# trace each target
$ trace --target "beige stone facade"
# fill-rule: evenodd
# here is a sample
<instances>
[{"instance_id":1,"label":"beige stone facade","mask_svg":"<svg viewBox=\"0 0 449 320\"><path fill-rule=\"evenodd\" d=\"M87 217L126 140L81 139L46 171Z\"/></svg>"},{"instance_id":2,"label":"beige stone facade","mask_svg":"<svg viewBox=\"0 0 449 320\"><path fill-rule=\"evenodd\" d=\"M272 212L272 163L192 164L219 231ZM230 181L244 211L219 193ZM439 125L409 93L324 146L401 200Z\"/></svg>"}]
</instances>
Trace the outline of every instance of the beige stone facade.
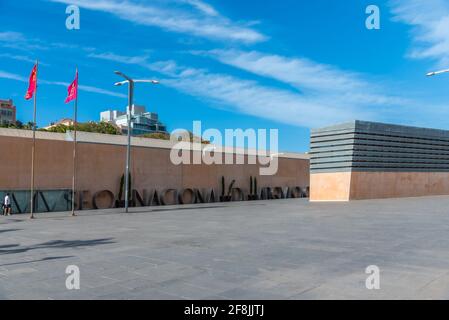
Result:
<instances>
[{"instance_id":1,"label":"beige stone facade","mask_svg":"<svg viewBox=\"0 0 449 320\"><path fill-rule=\"evenodd\" d=\"M154 190L195 188L199 189L213 188L218 194L221 190L221 176L225 177L228 184L232 180L236 180L235 186L249 192L250 176L258 177L258 187L309 187L309 161L307 155L297 154L287 154L279 158L279 170L275 176L260 176L258 164L230 165L186 165L174 165L170 160L170 151L172 146L171 142L137 138L133 138L131 169L133 188L139 192L146 190ZM77 190L92 194L104 190L109 190L115 194L119 192L121 178L125 167L126 137L83 133L79 132L77 171ZM72 184L72 157L73 143L69 134L38 132L36 144L35 187L40 190L70 189ZM30 186L31 170L31 132L23 130L0 129L0 190L28 190Z\"/></svg>"},{"instance_id":2,"label":"beige stone facade","mask_svg":"<svg viewBox=\"0 0 449 320\"><path fill-rule=\"evenodd\" d=\"M449 194L449 172L337 172L335 173L313 173L310 177L311 184L310 201L340 201L391 198L428 196Z\"/></svg>"}]
</instances>

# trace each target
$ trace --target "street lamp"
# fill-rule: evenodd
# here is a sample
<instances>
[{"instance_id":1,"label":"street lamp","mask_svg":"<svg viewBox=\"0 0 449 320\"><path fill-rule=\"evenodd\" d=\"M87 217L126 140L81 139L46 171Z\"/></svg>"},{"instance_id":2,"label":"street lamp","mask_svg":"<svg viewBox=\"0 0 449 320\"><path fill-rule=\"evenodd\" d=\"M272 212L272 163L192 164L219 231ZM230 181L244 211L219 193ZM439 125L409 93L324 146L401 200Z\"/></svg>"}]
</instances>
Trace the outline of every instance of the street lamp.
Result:
<instances>
[{"instance_id":1,"label":"street lamp","mask_svg":"<svg viewBox=\"0 0 449 320\"><path fill-rule=\"evenodd\" d=\"M449 71L449 69L447 69L443 70L434 72L430 72L425 75L429 77L431 76L440 75L438 74L448 73Z\"/></svg>"},{"instance_id":2,"label":"street lamp","mask_svg":"<svg viewBox=\"0 0 449 320\"><path fill-rule=\"evenodd\" d=\"M123 73L119 71L115 71L114 73L126 79L125 81L115 83L114 86L121 86L128 83L128 99L127 122L128 129L127 132L127 153L126 158L125 181L125 212L128 213L129 209L129 191L130 193L129 187L130 159L131 137L131 109L133 105L134 87L135 83L144 83L159 84L159 82L155 80L134 80Z\"/></svg>"}]
</instances>

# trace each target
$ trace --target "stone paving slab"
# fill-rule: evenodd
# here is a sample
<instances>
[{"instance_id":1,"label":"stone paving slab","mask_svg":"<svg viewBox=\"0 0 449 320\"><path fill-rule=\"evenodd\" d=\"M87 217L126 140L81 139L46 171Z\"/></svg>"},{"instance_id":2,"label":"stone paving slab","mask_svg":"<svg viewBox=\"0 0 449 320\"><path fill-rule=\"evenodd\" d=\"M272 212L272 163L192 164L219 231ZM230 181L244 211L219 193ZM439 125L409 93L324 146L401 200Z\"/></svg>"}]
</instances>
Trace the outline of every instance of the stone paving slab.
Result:
<instances>
[{"instance_id":1,"label":"stone paving slab","mask_svg":"<svg viewBox=\"0 0 449 320\"><path fill-rule=\"evenodd\" d=\"M154 208L137 208L127 215L116 209L80 212L78 217L70 217L68 213L41 214L33 221L24 216L0 217L0 299L263 299L449 299L449 196L436 197L361 201L346 203L310 203L304 199L299 199L190 206L174 206ZM370 265L377 265L381 272L381 290L367 290L365 268ZM69 265L78 265L81 275L81 290L67 290L65 269Z\"/></svg>"}]
</instances>

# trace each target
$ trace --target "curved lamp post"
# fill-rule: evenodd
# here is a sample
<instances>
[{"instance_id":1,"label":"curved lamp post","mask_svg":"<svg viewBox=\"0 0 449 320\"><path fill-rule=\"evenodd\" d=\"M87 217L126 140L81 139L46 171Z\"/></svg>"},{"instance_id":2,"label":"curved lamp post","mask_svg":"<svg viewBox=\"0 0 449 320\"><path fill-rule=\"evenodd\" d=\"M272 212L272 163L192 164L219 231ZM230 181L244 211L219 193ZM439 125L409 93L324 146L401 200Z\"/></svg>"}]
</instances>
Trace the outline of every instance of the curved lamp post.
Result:
<instances>
[{"instance_id":1,"label":"curved lamp post","mask_svg":"<svg viewBox=\"0 0 449 320\"><path fill-rule=\"evenodd\" d=\"M440 75L438 74L448 73L449 71L449 69L444 69L446 70L442 70L434 72L430 72L425 75L429 77L431 76Z\"/></svg>"},{"instance_id":2,"label":"curved lamp post","mask_svg":"<svg viewBox=\"0 0 449 320\"><path fill-rule=\"evenodd\" d=\"M128 99L127 122L128 129L127 132L127 152L126 157L125 180L125 212L128 213L129 211L129 183L130 161L131 135L131 109L133 105L134 91L134 87L135 83L144 83L159 84L159 82L155 80L134 80L123 73L119 71L115 71L114 73L126 79L125 81L115 83L114 86L120 86L128 84Z\"/></svg>"}]
</instances>

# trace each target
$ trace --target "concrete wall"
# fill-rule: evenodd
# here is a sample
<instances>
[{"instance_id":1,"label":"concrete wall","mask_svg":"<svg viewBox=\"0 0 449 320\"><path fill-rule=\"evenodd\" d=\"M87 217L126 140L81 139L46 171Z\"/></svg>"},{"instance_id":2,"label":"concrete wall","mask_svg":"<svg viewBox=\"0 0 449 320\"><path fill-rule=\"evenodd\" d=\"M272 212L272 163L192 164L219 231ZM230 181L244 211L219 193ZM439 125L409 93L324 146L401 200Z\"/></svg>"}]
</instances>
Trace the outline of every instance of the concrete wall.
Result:
<instances>
[{"instance_id":1,"label":"concrete wall","mask_svg":"<svg viewBox=\"0 0 449 320\"><path fill-rule=\"evenodd\" d=\"M311 174L310 181L310 201L341 201L390 198L430 196L435 195L449 195L449 173L407 172L339 172L335 173L319 173Z\"/></svg>"},{"instance_id":2,"label":"concrete wall","mask_svg":"<svg viewBox=\"0 0 449 320\"><path fill-rule=\"evenodd\" d=\"M379 198L415 197L437 195L449 195L449 173L445 172L381 172L353 172L351 178L351 192L350 199L357 200Z\"/></svg>"},{"instance_id":3,"label":"concrete wall","mask_svg":"<svg viewBox=\"0 0 449 320\"><path fill-rule=\"evenodd\" d=\"M131 167L133 188L139 191L157 189L214 188L218 195L221 191L221 177L225 176L228 184L235 178L236 186L249 192L250 176L258 177L258 187L309 187L309 160L305 155L292 154L279 158L279 170L275 176L259 176L259 165L204 165L173 165L169 159L171 143L167 142L147 139L135 138L133 142ZM111 190L115 195L119 193L120 180L125 168L126 137L79 133L77 172L77 191L88 191L92 194L102 190ZM70 189L72 184L72 143L69 135L44 133L39 132L36 146L35 187L42 190L55 189ZM30 186L31 145L32 146L31 132L7 129L0 129L0 136L0 190L28 190Z\"/></svg>"},{"instance_id":4,"label":"concrete wall","mask_svg":"<svg viewBox=\"0 0 449 320\"><path fill-rule=\"evenodd\" d=\"M362 199L425 196L432 195L449 195L449 131L393 125L360 121L354 122L313 130L311 140L311 193L310 200L315 201L344 201Z\"/></svg>"},{"instance_id":5,"label":"concrete wall","mask_svg":"<svg viewBox=\"0 0 449 320\"><path fill-rule=\"evenodd\" d=\"M350 198L351 186L351 172L339 172L337 173L319 173L311 174L310 179L310 199L313 201L349 201L351 197Z\"/></svg>"}]
</instances>

